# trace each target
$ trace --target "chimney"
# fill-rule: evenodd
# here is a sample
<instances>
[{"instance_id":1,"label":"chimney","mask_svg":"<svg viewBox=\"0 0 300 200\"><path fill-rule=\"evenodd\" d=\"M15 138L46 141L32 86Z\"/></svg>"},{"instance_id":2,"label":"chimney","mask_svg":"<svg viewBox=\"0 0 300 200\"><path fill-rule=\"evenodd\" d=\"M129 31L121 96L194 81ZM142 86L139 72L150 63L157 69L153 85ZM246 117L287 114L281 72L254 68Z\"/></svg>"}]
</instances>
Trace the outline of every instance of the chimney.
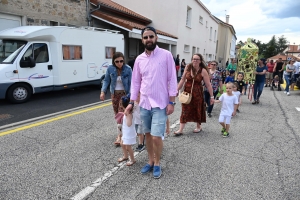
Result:
<instances>
[{"instance_id":1,"label":"chimney","mask_svg":"<svg viewBox=\"0 0 300 200\"><path fill-rule=\"evenodd\" d=\"M226 23L229 23L229 15L226 15Z\"/></svg>"}]
</instances>

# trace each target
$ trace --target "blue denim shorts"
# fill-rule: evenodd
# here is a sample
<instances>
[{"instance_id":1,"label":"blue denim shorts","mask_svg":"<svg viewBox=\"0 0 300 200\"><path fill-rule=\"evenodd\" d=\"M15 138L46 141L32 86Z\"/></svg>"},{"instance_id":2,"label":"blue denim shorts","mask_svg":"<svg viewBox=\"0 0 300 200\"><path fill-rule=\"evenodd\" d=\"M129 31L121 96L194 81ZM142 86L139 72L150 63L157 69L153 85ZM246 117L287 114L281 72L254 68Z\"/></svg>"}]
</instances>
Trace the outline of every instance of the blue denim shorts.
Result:
<instances>
[{"instance_id":1,"label":"blue denim shorts","mask_svg":"<svg viewBox=\"0 0 300 200\"><path fill-rule=\"evenodd\" d=\"M166 107L165 109L155 108L151 108L151 110L147 110L141 107L140 110L140 115L142 123L143 131L145 133L151 133L152 136L161 137L163 137L165 132L166 126L167 115L166 112Z\"/></svg>"}]
</instances>

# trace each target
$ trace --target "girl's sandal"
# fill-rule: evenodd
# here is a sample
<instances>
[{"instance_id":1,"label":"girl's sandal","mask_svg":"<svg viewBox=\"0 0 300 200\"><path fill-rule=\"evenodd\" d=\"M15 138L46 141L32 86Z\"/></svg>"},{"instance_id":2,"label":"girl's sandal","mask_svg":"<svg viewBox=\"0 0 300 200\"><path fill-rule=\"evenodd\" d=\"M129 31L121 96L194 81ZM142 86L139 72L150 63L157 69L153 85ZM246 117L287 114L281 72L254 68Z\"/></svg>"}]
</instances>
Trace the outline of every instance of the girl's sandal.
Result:
<instances>
[{"instance_id":1,"label":"girl's sandal","mask_svg":"<svg viewBox=\"0 0 300 200\"><path fill-rule=\"evenodd\" d=\"M117 140L113 143L117 146L119 146L121 142L121 138L118 136L116 139Z\"/></svg>"},{"instance_id":2,"label":"girl's sandal","mask_svg":"<svg viewBox=\"0 0 300 200\"><path fill-rule=\"evenodd\" d=\"M127 161L129 158L123 157L121 158L119 158L118 161L119 162Z\"/></svg>"},{"instance_id":3,"label":"girl's sandal","mask_svg":"<svg viewBox=\"0 0 300 200\"><path fill-rule=\"evenodd\" d=\"M127 166L131 166L136 163L135 159L134 161L132 161L131 160L127 162L126 165Z\"/></svg>"}]
</instances>

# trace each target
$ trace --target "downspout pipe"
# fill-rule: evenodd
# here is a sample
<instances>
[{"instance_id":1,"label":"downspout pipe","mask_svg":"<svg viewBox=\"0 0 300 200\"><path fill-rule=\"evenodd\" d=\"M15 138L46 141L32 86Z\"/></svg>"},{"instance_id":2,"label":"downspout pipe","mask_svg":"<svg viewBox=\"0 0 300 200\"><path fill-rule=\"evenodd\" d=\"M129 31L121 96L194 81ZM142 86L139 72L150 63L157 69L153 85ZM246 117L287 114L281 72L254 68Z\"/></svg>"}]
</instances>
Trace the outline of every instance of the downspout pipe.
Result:
<instances>
[{"instance_id":1,"label":"downspout pipe","mask_svg":"<svg viewBox=\"0 0 300 200\"><path fill-rule=\"evenodd\" d=\"M91 10L90 9L90 0L86 0L86 6L87 18L89 28L91 25L91 15L94 11L99 10L100 10L100 2L95 9Z\"/></svg>"}]
</instances>

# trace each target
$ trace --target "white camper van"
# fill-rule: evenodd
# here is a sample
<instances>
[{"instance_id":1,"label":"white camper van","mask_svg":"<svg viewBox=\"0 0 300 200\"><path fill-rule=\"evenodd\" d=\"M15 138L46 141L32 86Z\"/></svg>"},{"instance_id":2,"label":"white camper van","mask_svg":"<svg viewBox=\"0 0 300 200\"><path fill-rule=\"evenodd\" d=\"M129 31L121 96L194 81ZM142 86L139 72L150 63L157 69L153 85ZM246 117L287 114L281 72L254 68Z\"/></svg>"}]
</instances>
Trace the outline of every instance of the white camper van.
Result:
<instances>
[{"instance_id":1,"label":"white camper van","mask_svg":"<svg viewBox=\"0 0 300 200\"><path fill-rule=\"evenodd\" d=\"M57 90L67 89L80 86L93 84L101 86L107 67L112 61L112 54L117 51L124 52L124 36L117 31L113 31L105 29L93 28L50 27L46 26L22 26L20 27L4 30L0 32L0 99L6 98L13 103L21 103L25 102L30 98L32 94Z\"/></svg>"}]
</instances>

